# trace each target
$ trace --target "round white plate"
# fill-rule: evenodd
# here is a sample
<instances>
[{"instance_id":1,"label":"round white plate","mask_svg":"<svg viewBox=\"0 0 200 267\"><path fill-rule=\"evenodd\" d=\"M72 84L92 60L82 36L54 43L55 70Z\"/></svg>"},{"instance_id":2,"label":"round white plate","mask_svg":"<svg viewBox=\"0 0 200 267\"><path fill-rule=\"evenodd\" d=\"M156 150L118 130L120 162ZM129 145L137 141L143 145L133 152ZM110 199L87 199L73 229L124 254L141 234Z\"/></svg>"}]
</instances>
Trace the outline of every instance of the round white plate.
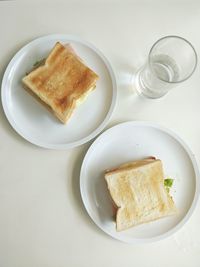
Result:
<instances>
[{"instance_id":1,"label":"round white plate","mask_svg":"<svg viewBox=\"0 0 200 267\"><path fill-rule=\"evenodd\" d=\"M116 100L116 80L112 69L108 61L99 50L89 43L84 41L77 37L68 35L49 35L37 39L24 46L13 58L9 64L5 72L2 83L2 104L7 118L14 129L27 140L36 145L47 148L56 149L65 149L74 147L82 144L90 140L100 133L106 125L113 111ZM92 68L100 77L97 83L96 89L91 92L85 102L78 107L66 125L61 123L44 107L27 92L23 89L21 80L27 71L31 70L35 62L47 56L50 51L57 41L64 43L70 43L78 54L90 68Z\"/></svg>"},{"instance_id":2,"label":"round white plate","mask_svg":"<svg viewBox=\"0 0 200 267\"><path fill-rule=\"evenodd\" d=\"M105 232L114 238L129 243L146 243L162 239L169 236L180 228L188 219L191 215L196 205L199 193L199 171L193 154L184 142L174 133L158 125L146 122L126 122L118 125L107 130L96 139L89 149L84 159L81 170L80 177L80 186L82 198L87 211L94 222ZM168 217L149 223L134 227L122 232L116 232L115 223L113 220L113 211L107 187L104 178L105 169L109 169L130 161L144 158L149 156L154 156L162 160L164 168L165 177L170 177L174 179L174 183L171 192L176 205L179 211L177 215Z\"/></svg>"}]
</instances>

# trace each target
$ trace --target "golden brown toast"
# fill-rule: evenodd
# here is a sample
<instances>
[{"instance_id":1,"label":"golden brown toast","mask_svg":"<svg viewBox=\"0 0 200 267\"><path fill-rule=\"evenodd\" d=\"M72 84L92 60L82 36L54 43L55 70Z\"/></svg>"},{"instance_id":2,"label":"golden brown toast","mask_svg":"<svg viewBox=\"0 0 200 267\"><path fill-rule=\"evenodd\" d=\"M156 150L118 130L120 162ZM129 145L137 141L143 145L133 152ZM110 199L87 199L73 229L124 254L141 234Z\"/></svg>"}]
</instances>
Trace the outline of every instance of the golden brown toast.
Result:
<instances>
[{"instance_id":1,"label":"golden brown toast","mask_svg":"<svg viewBox=\"0 0 200 267\"><path fill-rule=\"evenodd\" d=\"M25 86L29 89L46 104L48 105L56 116L61 122L66 123L72 114L78 104L87 96L89 92L95 88L98 75L83 63L83 61L75 54L73 50L69 45L65 46L58 42L56 44L45 61L44 65L40 66L32 71L22 79Z\"/></svg>"}]
</instances>

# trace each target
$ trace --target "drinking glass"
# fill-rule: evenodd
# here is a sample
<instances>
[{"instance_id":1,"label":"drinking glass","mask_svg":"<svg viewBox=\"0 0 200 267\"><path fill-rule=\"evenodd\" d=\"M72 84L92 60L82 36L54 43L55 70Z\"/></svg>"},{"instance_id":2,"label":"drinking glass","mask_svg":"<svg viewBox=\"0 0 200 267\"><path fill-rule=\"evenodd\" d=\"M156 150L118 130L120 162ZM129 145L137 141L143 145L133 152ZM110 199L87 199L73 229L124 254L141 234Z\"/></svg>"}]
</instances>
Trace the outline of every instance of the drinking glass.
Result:
<instances>
[{"instance_id":1,"label":"drinking glass","mask_svg":"<svg viewBox=\"0 0 200 267\"><path fill-rule=\"evenodd\" d=\"M167 36L158 40L152 47L149 53L148 60L146 64L136 73L135 78L135 87L138 93L146 97L151 98L158 98L163 96L172 88L180 84L190 78L194 72L196 68L197 62L197 55L195 50L191 43L181 37L177 36Z\"/></svg>"}]
</instances>

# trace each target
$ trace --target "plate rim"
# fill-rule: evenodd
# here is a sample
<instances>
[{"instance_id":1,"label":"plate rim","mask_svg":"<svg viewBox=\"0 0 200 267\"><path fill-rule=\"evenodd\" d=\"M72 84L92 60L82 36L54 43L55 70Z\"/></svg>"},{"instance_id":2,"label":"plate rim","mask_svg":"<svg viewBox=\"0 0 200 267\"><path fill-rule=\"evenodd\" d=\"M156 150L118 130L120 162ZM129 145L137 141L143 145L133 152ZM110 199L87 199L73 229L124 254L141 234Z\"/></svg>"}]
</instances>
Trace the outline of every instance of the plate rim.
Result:
<instances>
[{"instance_id":1,"label":"plate rim","mask_svg":"<svg viewBox=\"0 0 200 267\"><path fill-rule=\"evenodd\" d=\"M190 148L184 140L174 131L156 122L150 121L141 121L126 121L115 125L106 130L98 136L95 140L91 145L87 151L82 162L80 173L80 182L79 180L81 198L88 215L95 224L105 233L116 240L126 243L131 244L145 244L160 241L169 237L174 234L183 227L183 226L189 219L192 215L195 209L199 199L200 191L200 171L194 154ZM192 202L189 209L183 218L174 227L167 231L163 234L158 235L154 237L146 238L135 238L131 239L121 238L117 236L112 235L109 231L104 229L101 224L95 221L92 216L87 206L86 200L84 198L84 194L83 188L84 178L83 173L89 157L95 146L103 138L110 132L126 125L130 125L134 126L144 126L154 128L163 132L166 133L177 141L184 149L188 155L191 161L194 170L195 176L195 191Z\"/></svg>"},{"instance_id":2,"label":"plate rim","mask_svg":"<svg viewBox=\"0 0 200 267\"><path fill-rule=\"evenodd\" d=\"M8 64L4 72L1 85L1 100L4 113L8 121L14 130L27 141L37 146L48 149L63 150L70 149L84 144L95 138L99 134L101 133L108 123L114 111L116 105L117 99L117 87L116 76L113 68L111 64L101 51L91 43L85 40L78 36L69 34L47 34L49 35L44 35L34 39L23 46L19 49L11 59ZM9 110L6 99L6 83L11 69L20 55L30 46L32 46L42 42L49 39L68 39L79 43L93 50L101 59L107 68L111 79L112 85L112 92L111 103L108 111L106 115L102 121L97 128L93 130L90 134L78 140L70 142L63 144L55 144L42 142L38 140L32 139L31 136L27 136L18 126L12 116Z\"/></svg>"}]
</instances>

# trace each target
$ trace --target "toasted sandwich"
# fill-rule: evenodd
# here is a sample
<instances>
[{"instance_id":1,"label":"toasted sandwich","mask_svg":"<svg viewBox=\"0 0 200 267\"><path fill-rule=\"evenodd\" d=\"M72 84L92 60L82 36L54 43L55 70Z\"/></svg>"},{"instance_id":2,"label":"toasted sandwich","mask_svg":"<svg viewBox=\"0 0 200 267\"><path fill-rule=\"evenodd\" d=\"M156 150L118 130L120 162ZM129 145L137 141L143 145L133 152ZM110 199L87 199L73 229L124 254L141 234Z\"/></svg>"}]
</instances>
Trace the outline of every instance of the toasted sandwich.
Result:
<instances>
[{"instance_id":1,"label":"toasted sandwich","mask_svg":"<svg viewBox=\"0 0 200 267\"><path fill-rule=\"evenodd\" d=\"M116 214L116 227L117 231L121 231L137 225L153 221L163 217L175 214L177 211L176 207L172 198L164 186L164 180L163 169L161 160L152 158L134 161L122 165L114 169L106 171L105 178L112 200L117 209Z\"/></svg>"},{"instance_id":2,"label":"toasted sandwich","mask_svg":"<svg viewBox=\"0 0 200 267\"><path fill-rule=\"evenodd\" d=\"M22 79L22 81L26 88L46 106L50 107L49 108L62 123L66 123L76 108L96 86L96 82L99 76L95 72L85 65L84 63L74 51L70 45L65 46L58 42L57 42L46 59L41 61L42 64L38 64L33 70Z\"/></svg>"}]
</instances>

